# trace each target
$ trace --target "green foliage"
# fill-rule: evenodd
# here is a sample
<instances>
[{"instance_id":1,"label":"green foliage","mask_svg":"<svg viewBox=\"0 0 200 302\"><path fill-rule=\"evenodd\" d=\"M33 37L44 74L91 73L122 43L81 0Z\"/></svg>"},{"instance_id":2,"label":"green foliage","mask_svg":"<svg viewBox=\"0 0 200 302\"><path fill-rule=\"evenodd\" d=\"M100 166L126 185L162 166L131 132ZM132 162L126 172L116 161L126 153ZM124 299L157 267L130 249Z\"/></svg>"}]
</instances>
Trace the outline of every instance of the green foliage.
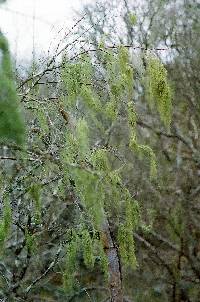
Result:
<instances>
[{"instance_id":1,"label":"green foliage","mask_svg":"<svg viewBox=\"0 0 200 302\"><path fill-rule=\"evenodd\" d=\"M148 100L151 107L155 106L157 108L160 115L161 119L167 128L169 128L171 120L172 103L171 102L171 91L167 78L167 72L164 66L159 59L158 59L154 56L149 55L148 57L147 55L147 90L149 95Z\"/></svg>"},{"instance_id":2,"label":"green foliage","mask_svg":"<svg viewBox=\"0 0 200 302\"><path fill-rule=\"evenodd\" d=\"M4 36L0 33L0 59L1 57L0 66L0 102L1 106L0 113L0 141L5 144L9 142L16 142L17 144L21 144L24 142L25 134L25 129L24 122L22 116L20 112L17 94L12 70L11 61L10 55L7 42Z\"/></svg>"},{"instance_id":3,"label":"green foliage","mask_svg":"<svg viewBox=\"0 0 200 302\"><path fill-rule=\"evenodd\" d=\"M46 67L37 65L34 59L27 80L21 86L21 94L25 94L22 100L30 128L27 149L11 144L2 147L0 176L2 177L1 192L8 191L13 209L13 226L9 220L9 206L7 213L5 205L0 225L0 241L5 242L0 264L1 279L5 281L0 283L0 300L12 300L12 296L29 300L87 300L105 301L109 294L103 281L101 271L108 280L111 290L113 285L112 264L111 250L114 249L119 260L124 294L137 301L168 301L172 297L198 301L197 262L199 255L198 204L198 137L198 58L192 48L193 38L192 31L194 14L185 18L188 22L178 22L177 29L174 24L180 18L174 18L169 27L160 28L165 22L164 18L157 17L164 6L162 13L171 12L169 3L161 4L167 1L145 1L136 13L139 19L142 13L146 24L151 26L151 31L138 30L140 26L134 27L136 20L128 6L122 10L126 31L129 36L119 38L127 43L146 41L146 48L152 49L163 41L156 34L161 31L167 36L171 27L179 30L169 38L172 47L165 51L169 69L175 79L179 78L175 106L175 115L179 122L175 126L175 135L167 135L155 121L156 117L148 115L141 83L139 78L147 67L147 86L148 100L153 111L159 111L163 122L168 128L170 111L165 109L168 97L168 85L165 72L161 63L154 56L143 57L144 53L141 48L141 59L129 45L117 47L115 43L113 19L109 17L109 26L100 27L105 21L104 8L99 6L99 14L95 20L94 14L87 14L86 18L81 19L81 28L88 17L94 20L92 30L94 48L100 36L94 35L95 31L113 30L110 36L103 35L102 42L96 51L86 48L87 56L80 56L76 53L71 59L58 66L53 58L48 61ZM157 150L158 160L161 164L159 172L159 182L146 180L146 171L150 170L150 178L156 177L156 158L153 150ZM139 260L143 262L140 271L130 272L136 265L134 236L139 244ZM12 71L9 67L9 60L4 56L3 66L7 71L2 74L9 78L13 78ZM186 36L190 37L190 48L184 47ZM64 286L69 293L64 293L60 272L64 270L63 278ZM133 196L139 194L141 211ZM2 50L0 56L8 49L1 44ZM182 76L179 62L183 65L184 71ZM83 37L87 44L88 30ZM135 154L143 159L137 163ZM183 27L188 27L188 33L182 31ZM151 148L143 141L150 141ZM40 80L49 83L42 86ZM181 56L185 56L186 62L182 60ZM68 242L67 249L62 247ZM59 66L63 67L60 73ZM154 266L152 260L157 262ZM83 282L85 287L81 289Z\"/></svg>"},{"instance_id":4,"label":"green foliage","mask_svg":"<svg viewBox=\"0 0 200 302\"><path fill-rule=\"evenodd\" d=\"M93 147L93 137L94 129L101 129L103 141L106 132L105 128L115 123L122 112L126 117L130 135L129 147L133 152L137 152L140 156L148 158L150 163L150 176L155 177L157 172L155 155L153 151L149 146L138 143L136 130L137 120L137 115L134 102L134 74L130 59L128 48L121 46L115 51L107 49L102 45L100 56L100 62L106 85L106 89L101 91L94 88L92 75L94 76L96 67L88 57L81 57L79 61L73 62L65 62L64 68L62 74L64 85L68 95L65 104L69 111L74 112L77 100L81 109L81 118L78 112L75 121L75 127L67 130L66 143L63 149L62 154L63 162L66 169L65 173L74 183L74 189L82 208L81 217L85 217L94 230L102 232L102 226L105 219L111 219L115 226L120 253L124 265L133 267L134 269L137 263L135 255L135 246L133 233L139 224L140 214L138 203L131 196L130 192L123 186L123 179L120 175L127 165L120 163L117 169L113 163L113 159L117 158L114 150L108 146L105 147L100 145ZM101 266L106 276L108 272L108 260L104 251L103 242L92 239L88 230L88 226L85 225L81 232L81 240L79 237L80 229L74 230L73 237L67 248L66 265L67 270L64 274L65 286L72 290L74 279L74 272L78 264L77 256L82 246L83 259L86 266L91 269L95 263L95 255L101 259ZM158 109L163 119L165 107L159 105ZM164 69L159 65L160 74L166 77ZM151 77L151 82L158 80L154 73ZM162 104L164 101L164 94L159 94ZM170 115L169 110L166 106L168 116ZM92 129L91 125L95 125L96 128ZM87 123L85 118L83 116L87 117Z\"/></svg>"}]
</instances>

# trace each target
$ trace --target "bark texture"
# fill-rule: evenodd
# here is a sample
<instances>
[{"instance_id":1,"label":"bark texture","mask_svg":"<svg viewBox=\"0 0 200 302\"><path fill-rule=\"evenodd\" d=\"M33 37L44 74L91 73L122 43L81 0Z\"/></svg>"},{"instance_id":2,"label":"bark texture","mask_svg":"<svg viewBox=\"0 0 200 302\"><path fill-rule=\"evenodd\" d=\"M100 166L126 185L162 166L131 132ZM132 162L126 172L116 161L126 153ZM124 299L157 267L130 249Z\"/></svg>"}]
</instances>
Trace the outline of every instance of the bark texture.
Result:
<instances>
[{"instance_id":1,"label":"bark texture","mask_svg":"<svg viewBox=\"0 0 200 302\"><path fill-rule=\"evenodd\" d=\"M119 258L117 246L115 245L115 241L113 237L112 233L110 230L109 222L105 221L103 226L102 228L102 232L101 236L104 244L104 248L108 259L109 279L109 284L110 292L111 302L123 302L122 282L121 275L120 259Z\"/></svg>"}]
</instances>

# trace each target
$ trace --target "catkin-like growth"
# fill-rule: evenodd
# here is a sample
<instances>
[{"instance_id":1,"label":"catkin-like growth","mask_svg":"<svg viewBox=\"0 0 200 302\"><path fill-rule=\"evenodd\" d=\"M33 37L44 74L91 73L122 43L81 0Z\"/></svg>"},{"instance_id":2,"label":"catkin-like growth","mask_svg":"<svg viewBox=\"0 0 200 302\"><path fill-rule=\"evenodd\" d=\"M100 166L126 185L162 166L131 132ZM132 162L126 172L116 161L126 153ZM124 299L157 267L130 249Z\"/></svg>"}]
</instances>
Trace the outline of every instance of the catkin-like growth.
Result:
<instances>
[{"instance_id":1,"label":"catkin-like growth","mask_svg":"<svg viewBox=\"0 0 200 302\"><path fill-rule=\"evenodd\" d=\"M127 190L125 193L125 213L123 219L123 223L121 223L118 229L118 241L121 258L122 258L123 262L126 266L130 266L134 269L136 267L137 263L135 255L135 245L133 236L133 232L137 227L139 223L139 206L137 201L132 199L129 192Z\"/></svg>"},{"instance_id":2,"label":"catkin-like growth","mask_svg":"<svg viewBox=\"0 0 200 302\"><path fill-rule=\"evenodd\" d=\"M167 79L167 72L164 66L159 59L154 56L148 54L147 59L147 86L148 98L147 98L151 107L156 107L160 115L160 117L163 122L167 128L169 128L171 120L172 104L171 100L172 96L171 90Z\"/></svg>"}]
</instances>

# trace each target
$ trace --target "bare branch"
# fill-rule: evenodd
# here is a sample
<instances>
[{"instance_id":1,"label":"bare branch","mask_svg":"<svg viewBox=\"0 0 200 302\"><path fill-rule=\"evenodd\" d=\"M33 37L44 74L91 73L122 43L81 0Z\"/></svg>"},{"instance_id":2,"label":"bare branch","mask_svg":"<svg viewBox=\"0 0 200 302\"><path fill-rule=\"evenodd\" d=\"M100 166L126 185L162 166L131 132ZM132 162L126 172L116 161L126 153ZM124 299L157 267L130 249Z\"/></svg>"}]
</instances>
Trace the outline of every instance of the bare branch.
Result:
<instances>
[{"instance_id":1,"label":"bare branch","mask_svg":"<svg viewBox=\"0 0 200 302\"><path fill-rule=\"evenodd\" d=\"M35 285L37 283L41 280L48 275L48 274L56 264L58 262L60 254L62 249L62 245L61 244L56 254L54 259L49 266L45 271L45 272L38 277L25 289L25 293L28 294Z\"/></svg>"}]
</instances>

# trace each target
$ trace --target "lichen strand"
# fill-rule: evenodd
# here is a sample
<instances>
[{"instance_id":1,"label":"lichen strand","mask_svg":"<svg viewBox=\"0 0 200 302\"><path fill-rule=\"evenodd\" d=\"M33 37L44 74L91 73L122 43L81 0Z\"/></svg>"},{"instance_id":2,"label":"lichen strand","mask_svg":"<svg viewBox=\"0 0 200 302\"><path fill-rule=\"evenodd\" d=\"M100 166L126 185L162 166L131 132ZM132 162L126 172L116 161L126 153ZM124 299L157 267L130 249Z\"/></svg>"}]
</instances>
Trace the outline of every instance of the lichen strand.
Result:
<instances>
[{"instance_id":1,"label":"lichen strand","mask_svg":"<svg viewBox=\"0 0 200 302\"><path fill-rule=\"evenodd\" d=\"M79 250L80 246L80 242L79 238L75 232L74 232L71 239L70 243L67 244L66 249L66 255L64 268L63 277L63 285L65 290L70 293L71 292L72 292L74 287L75 281L75 276L77 269L77 257Z\"/></svg>"},{"instance_id":2,"label":"lichen strand","mask_svg":"<svg viewBox=\"0 0 200 302\"><path fill-rule=\"evenodd\" d=\"M79 61L73 63L65 59L63 63L64 64L64 68L62 70L62 79L64 84L64 88L66 89L68 96L66 103L68 108L74 107L78 96L83 95L84 98L88 93L87 87L91 84L91 81L93 73L92 63L91 62L89 56L85 55L80 58ZM91 103L91 98L90 101Z\"/></svg>"},{"instance_id":3,"label":"lichen strand","mask_svg":"<svg viewBox=\"0 0 200 302\"><path fill-rule=\"evenodd\" d=\"M36 238L35 237L33 233L32 235L28 229L25 229L25 239L26 245L28 252L28 253L33 254L36 252L37 248Z\"/></svg>"},{"instance_id":4,"label":"lichen strand","mask_svg":"<svg viewBox=\"0 0 200 302\"><path fill-rule=\"evenodd\" d=\"M133 231L129 229L127 225L125 224L124 226L123 224L119 226L118 233L118 241L120 253L120 255L122 259L125 266L130 267L133 269L135 269L137 262L136 263L135 250L135 245L133 237Z\"/></svg>"},{"instance_id":5,"label":"lichen strand","mask_svg":"<svg viewBox=\"0 0 200 302\"><path fill-rule=\"evenodd\" d=\"M134 269L136 267L137 263L135 255L135 245L133 235L133 233L139 224L139 220L140 214L139 206L137 201L132 199L129 192L127 190L125 193L125 209L124 213L123 222L120 223L118 230L118 241L120 253L122 259L125 266L130 266Z\"/></svg>"},{"instance_id":6,"label":"lichen strand","mask_svg":"<svg viewBox=\"0 0 200 302\"><path fill-rule=\"evenodd\" d=\"M137 153L139 157L144 158L142 157L148 158L149 162L150 170L150 177L151 179L155 179L157 176L157 163L155 154L151 147L149 145L145 145L138 143L136 132L133 126L131 126L130 131L130 133L129 146L132 151Z\"/></svg>"},{"instance_id":7,"label":"lichen strand","mask_svg":"<svg viewBox=\"0 0 200 302\"><path fill-rule=\"evenodd\" d=\"M75 183L75 189L78 197L80 198L81 202L87 210L88 215L93 224L95 228L99 229L104 215L104 204L103 206L104 200L104 196L102 184L99 179L97 175L91 173L80 169L75 169L72 171L72 175Z\"/></svg>"},{"instance_id":8,"label":"lichen strand","mask_svg":"<svg viewBox=\"0 0 200 302\"><path fill-rule=\"evenodd\" d=\"M105 112L110 119L114 121L117 117L121 107L124 107L124 102L131 101L133 97L134 79L133 67L130 62L130 58L128 50L123 46L118 47L118 54L110 50L105 50L102 56L105 64L106 76L106 80L108 84L109 88L109 97L108 101L105 105Z\"/></svg>"},{"instance_id":9,"label":"lichen strand","mask_svg":"<svg viewBox=\"0 0 200 302\"><path fill-rule=\"evenodd\" d=\"M0 245L2 245L9 234L12 221L12 212L10 204L7 195L4 199L3 208L3 216L0 222Z\"/></svg>"},{"instance_id":10,"label":"lichen strand","mask_svg":"<svg viewBox=\"0 0 200 302\"><path fill-rule=\"evenodd\" d=\"M151 107L155 106L158 110L161 119L167 128L169 129L171 120L172 105L171 98L172 100L172 95L170 87L167 78L167 71L164 66L159 59L154 56L150 55L148 55L146 59L147 63L147 88L148 98L147 98Z\"/></svg>"},{"instance_id":11,"label":"lichen strand","mask_svg":"<svg viewBox=\"0 0 200 302\"><path fill-rule=\"evenodd\" d=\"M94 266L95 259L94 252L94 248L93 241L88 231L86 229L82 231L82 241L81 239L82 245L83 254L84 264L85 264L87 268L92 269Z\"/></svg>"},{"instance_id":12,"label":"lichen strand","mask_svg":"<svg viewBox=\"0 0 200 302\"><path fill-rule=\"evenodd\" d=\"M41 200L41 185L38 183L34 183L36 184L32 184L29 190L29 192L30 196L33 201L34 205L33 210L35 223L39 224L41 221L41 211L42 207Z\"/></svg>"},{"instance_id":13,"label":"lichen strand","mask_svg":"<svg viewBox=\"0 0 200 302\"><path fill-rule=\"evenodd\" d=\"M76 130L76 136L79 149L79 156L80 160L82 160L88 157L90 152L89 143L89 131L87 123L85 119L80 119L77 121Z\"/></svg>"}]
</instances>

